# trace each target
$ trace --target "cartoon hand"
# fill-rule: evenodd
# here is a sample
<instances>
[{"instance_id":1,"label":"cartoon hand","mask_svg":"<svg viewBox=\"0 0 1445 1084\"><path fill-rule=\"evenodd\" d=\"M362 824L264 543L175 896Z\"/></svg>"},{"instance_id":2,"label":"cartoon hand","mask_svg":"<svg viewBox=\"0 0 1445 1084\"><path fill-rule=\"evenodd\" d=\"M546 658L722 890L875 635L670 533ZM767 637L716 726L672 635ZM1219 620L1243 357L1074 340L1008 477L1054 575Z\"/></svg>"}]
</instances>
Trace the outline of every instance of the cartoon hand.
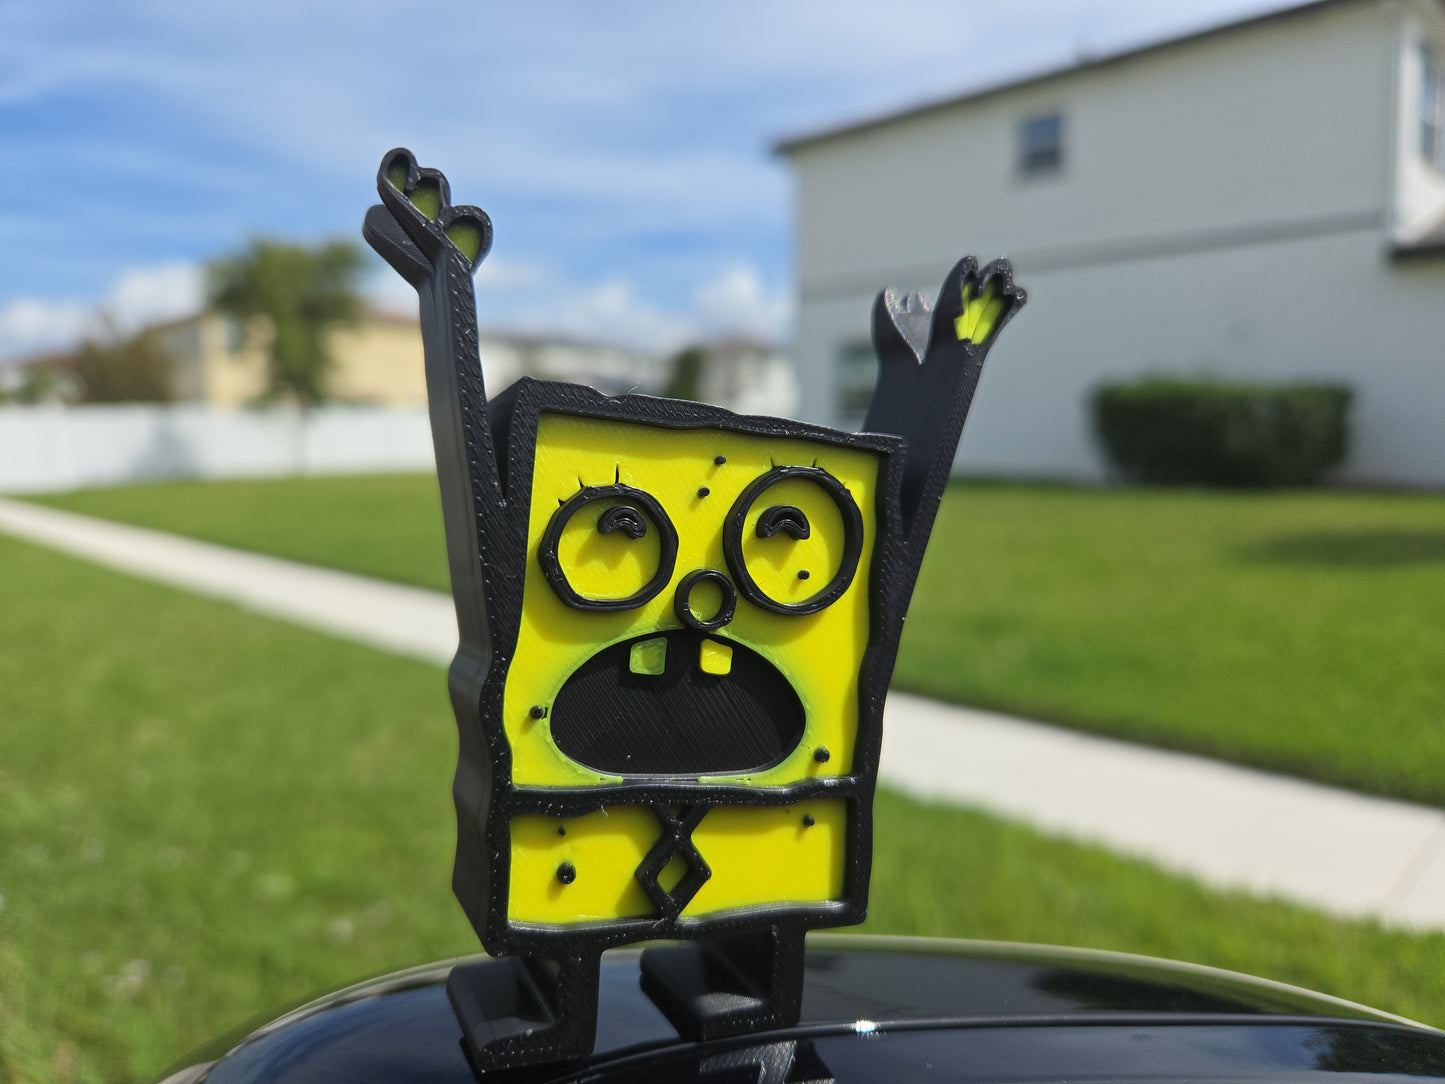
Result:
<instances>
[{"instance_id":1,"label":"cartoon hand","mask_svg":"<svg viewBox=\"0 0 1445 1084\"><path fill-rule=\"evenodd\" d=\"M1004 325L1025 302L1027 294L1013 284L1011 267L1006 260L992 261L981 270L970 255L954 265L945 280L935 305L917 293L901 296L891 289L881 293L874 304L873 331L879 362L879 378L864 424L866 430L903 436L908 446L902 482L902 509L907 526L926 540L985 358Z\"/></svg>"},{"instance_id":2,"label":"cartoon hand","mask_svg":"<svg viewBox=\"0 0 1445 1084\"><path fill-rule=\"evenodd\" d=\"M1011 317L1026 301L1026 293L1013 284L1011 265L1005 260L993 260L980 271L971 255L956 264L945 281L934 314L934 333L940 346L949 339L949 330L956 341L986 350Z\"/></svg>"},{"instance_id":3,"label":"cartoon hand","mask_svg":"<svg viewBox=\"0 0 1445 1084\"><path fill-rule=\"evenodd\" d=\"M364 238L404 279L416 286L433 274L438 264L447 259L456 260L467 274L473 274L491 248L492 228L489 217L479 207L450 204L449 185L441 171L418 166L411 152L400 147L383 156L376 183L383 203L368 210L363 229Z\"/></svg>"}]
</instances>

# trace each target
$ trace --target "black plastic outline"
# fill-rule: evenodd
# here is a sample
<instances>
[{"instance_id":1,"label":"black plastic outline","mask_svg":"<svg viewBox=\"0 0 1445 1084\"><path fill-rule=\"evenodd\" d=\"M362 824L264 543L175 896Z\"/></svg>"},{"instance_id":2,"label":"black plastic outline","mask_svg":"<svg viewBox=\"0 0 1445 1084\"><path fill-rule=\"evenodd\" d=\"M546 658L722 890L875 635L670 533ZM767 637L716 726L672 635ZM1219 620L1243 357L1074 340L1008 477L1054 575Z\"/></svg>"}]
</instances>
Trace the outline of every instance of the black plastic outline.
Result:
<instances>
[{"instance_id":1,"label":"black plastic outline","mask_svg":"<svg viewBox=\"0 0 1445 1084\"><path fill-rule=\"evenodd\" d=\"M692 842L691 834L711 809L705 803L678 809L658 808L653 811L662 828L662 832L635 871L635 876L659 914L669 919L675 919L712 875L711 868ZM657 878L674 857L681 857L689 869L671 890L662 888Z\"/></svg>"},{"instance_id":2,"label":"black plastic outline","mask_svg":"<svg viewBox=\"0 0 1445 1084\"><path fill-rule=\"evenodd\" d=\"M725 522L723 545L725 559L741 593L749 602L773 613L788 616L805 616L820 612L839 598L852 585L863 548L863 523L861 511L852 495L839 480L822 468L786 465L774 467L749 484L735 501ZM777 484L794 479L805 479L818 485L832 498L843 520L844 550L838 570L825 588L799 603L779 603L762 591L748 571L742 549L742 539L748 513L761 495ZM760 517L758 524L759 536L770 537L778 531L776 525L768 535L763 534L763 521ZM776 509L767 509L763 517Z\"/></svg>"},{"instance_id":3,"label":"black plastic outline","mask_svg":"<svg viewBox=\"0 0 1445 1084\"><path fill-rule=\"evenodd\" d=\"M683 625L697 632L714 632L726 626L735 616L738 594L732 582L720 572L712 569L697 569L687 574L679 583L674 600L674 614ZM722 593L722 600L713 617L706 619L699 618L691 611L689 600L691 592L698 583L704 581L717 584Z\"/></svg>"},{"instance_id":4,"label":"black plastic outline","mask_svg":"<svg viewBox=\"0 0 1445 1084\"><path fill-rule=\"evenodd\" d=\"M578 385L522 378L494 398L488 395L481 363L472 276L491 245L491 223L479 208L452 206L446 178L399 147L384 156L376 180L382 203L367 211L362 236L418 291L429 410L460 643L447 676L460 741L453 793L458 825L452 889L489 954L522 957L510 981L539 1007L537 1022L503 1035L508 1022L477 999L485 982L454 973L451 986L469 1060L477 1070L562 1062L590 1051L596 1014L598 956L610 946L658 938L699 941L711 973L750 975L767 996L758 1011L694 1015L678 969L658 964L649 994L713 1036L796 1023L801 1002L803 935L812 928L855 924L865 919L872 858L872 801L880 753L883 706L910 597L985 356L1026 295L1014 286L1007 260L980 267L971 256L958 261L945 279L937 302L884 290L874 303L873 336L880 363L877 386L861 434L778 418L740 415L703 404L634 395L610 397ZM868 586L868 638L858 673L858 716L853 755L846 773L808 776L786 785L759 787L723 780L624 778L619 783L519 789L512 781L512 755L503 714L504 689L519 637L530 552L527 542L533 468L540 418L549 413L611 420L661 429L710 429L873 453L878 462ZM768 903L696 918L660 915L592 923L536 925L508 921L510 820L521 813L571 817L624 804L669 811L697 805L777 807L815 799L845 802L843 886L838 898L810 903ZM991 290L1006 303L987 338L979 343L958 339L953 326L968 298ZM476 255L460 250L446 228L459 222L479 231ZM430 219L408 198L421 188L435 193L440 205Z\"/></svg>"},{"instance_id":5,"label":"black plastic outline","mask_svg":"<svg viewBox=\"0 0 1445 1084\"><path fill-rule=\"evenodd\" d=\"M574 609L593 612L616 612L634 609L651 601L667 587L675 571L679 542L675 527L659 502L646 491L620 483L601 486L585 486L560 506L550 519L539 544L538 557L545 578L563 603ZM652 579L637 592L623 599L590 599L577 592L568 581L559 559L560 538L573 516L588 504L609 498L623 498L640 503L657 528L660 542L659 566ZM635 539L645 537L645 528L638 535L619 523L617 527ZM598 524L599 530L608 531L602 521L610 513L604 512Z\"/></svg>"}]
</instances>

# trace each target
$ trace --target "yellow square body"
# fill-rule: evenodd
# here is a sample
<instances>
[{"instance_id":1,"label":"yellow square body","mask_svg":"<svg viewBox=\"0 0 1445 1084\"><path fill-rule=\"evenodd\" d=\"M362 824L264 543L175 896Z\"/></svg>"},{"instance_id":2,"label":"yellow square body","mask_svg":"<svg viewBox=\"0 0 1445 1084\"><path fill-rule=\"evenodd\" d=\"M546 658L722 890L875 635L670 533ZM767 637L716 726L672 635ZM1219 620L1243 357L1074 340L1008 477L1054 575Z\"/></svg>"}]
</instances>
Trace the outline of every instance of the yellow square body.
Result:
<instances>
[{"instance_id":1,"label":"yellow square body","mask_svg":"<svg viewBox=\"0 0 1445 1084\"><path fill-rule=\"evenodd\" d=\"M527 522L527 550L521 619L502 694L503 722L515 790L543 795L548 789L685 784L737 788L736 804L714 805L690 835L712 875L681 912L684 919L762 904L808 904L837 899L843 891L849 801L826 798L786 806L765 798L770 791L851 772L859 722L859 684L870 634L870 586L878 538L877 500L883 456L872 448L706 427L681 429L543 410L538 419ZM553 706L570 678L607 648L625 644L632 675L659 674L677 631L684 628L680 605L705 618L720 606L719 577L736 580L724 549L730 519L736 551L754 590L779 604L768 609L739 592L729 621L701 636L696 658L684 660L720 684L739 679L735 662L756 653L781 675L801 705L801 735L779 760L747 769L677 775L635 774L585 763L567 755L553 738ZM647 805L619 803L583 817L516 814L510 823L510 874L506 890L508 923L556 925L603 922L652 914L652 906L637 884L635 869L664 829ZM624 486L651 496L675 535L675 558L668 580L642 604L615 610L581 610L565 602L543 571L544 539L560 508L585 489ZM649 510L640 526L599 530L608 502L576 514L555 540L556 562L572 591L606 606L657 586L666 532ZM848 564L845 517L837 499L804 478L785 478L743 509L738 499L779 467L825 472L857 510L862 536L850 582L818 612L801 612ZM678 589L702 569L708 573L680 603ZM703 725L698 718L676 718L676 727ZM781 516L771 534L764 516Z\"/></svg>"}]
</instances>

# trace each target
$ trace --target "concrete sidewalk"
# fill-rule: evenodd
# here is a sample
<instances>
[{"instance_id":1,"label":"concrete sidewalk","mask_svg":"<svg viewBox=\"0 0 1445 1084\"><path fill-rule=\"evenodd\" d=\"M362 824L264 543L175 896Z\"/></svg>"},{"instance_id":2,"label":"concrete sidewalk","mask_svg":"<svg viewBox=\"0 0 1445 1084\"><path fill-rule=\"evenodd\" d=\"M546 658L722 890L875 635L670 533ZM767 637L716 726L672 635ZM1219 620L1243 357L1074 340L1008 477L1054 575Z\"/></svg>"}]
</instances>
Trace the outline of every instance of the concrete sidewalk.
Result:
<instances>
[{"instance_id":1,"label":"concrete sidewalk","mask_svg":"<svg viewBox=\"0 0 1445 1084\"><path fill-rule=\"evenodd\" d=\"M1363 795L1211 761L895 693L888 698L881 777L889 785L915 795L975 806L1070 838L1099 843L1217 886L1279 896L1348 917L1374 917L1393 924L1445 929L1445 811ZM456 625L448 596L230 549L0 498L0 530L119 570L166 583L375 647L444 665L456 646Z\"/></svg>"}]
</instances>

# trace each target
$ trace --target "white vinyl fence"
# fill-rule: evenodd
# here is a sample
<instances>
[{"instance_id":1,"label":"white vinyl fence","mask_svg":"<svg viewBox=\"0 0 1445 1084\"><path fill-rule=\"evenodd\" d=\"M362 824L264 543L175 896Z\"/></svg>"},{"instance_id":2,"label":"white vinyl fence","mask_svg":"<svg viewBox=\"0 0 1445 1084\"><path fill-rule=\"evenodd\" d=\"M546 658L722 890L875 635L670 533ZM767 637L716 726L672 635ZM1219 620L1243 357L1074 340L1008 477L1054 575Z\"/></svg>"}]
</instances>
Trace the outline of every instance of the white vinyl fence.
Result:
<instances>
[{"instance_id":1,"label":"white vinyl fence","mask_svg":"<svg viewBox=\"0 0 1445 1084\"><path fill-rule=\"evenodd\" d=\"M326 406L309 412L287 409L229 411L190 405L169 406L138 404L70 407L0 407L0 493L43 492L174 478L213 478L429 470L434 467L426 408L394 409L371 407Z\"/></svg>"}]
</instances>

